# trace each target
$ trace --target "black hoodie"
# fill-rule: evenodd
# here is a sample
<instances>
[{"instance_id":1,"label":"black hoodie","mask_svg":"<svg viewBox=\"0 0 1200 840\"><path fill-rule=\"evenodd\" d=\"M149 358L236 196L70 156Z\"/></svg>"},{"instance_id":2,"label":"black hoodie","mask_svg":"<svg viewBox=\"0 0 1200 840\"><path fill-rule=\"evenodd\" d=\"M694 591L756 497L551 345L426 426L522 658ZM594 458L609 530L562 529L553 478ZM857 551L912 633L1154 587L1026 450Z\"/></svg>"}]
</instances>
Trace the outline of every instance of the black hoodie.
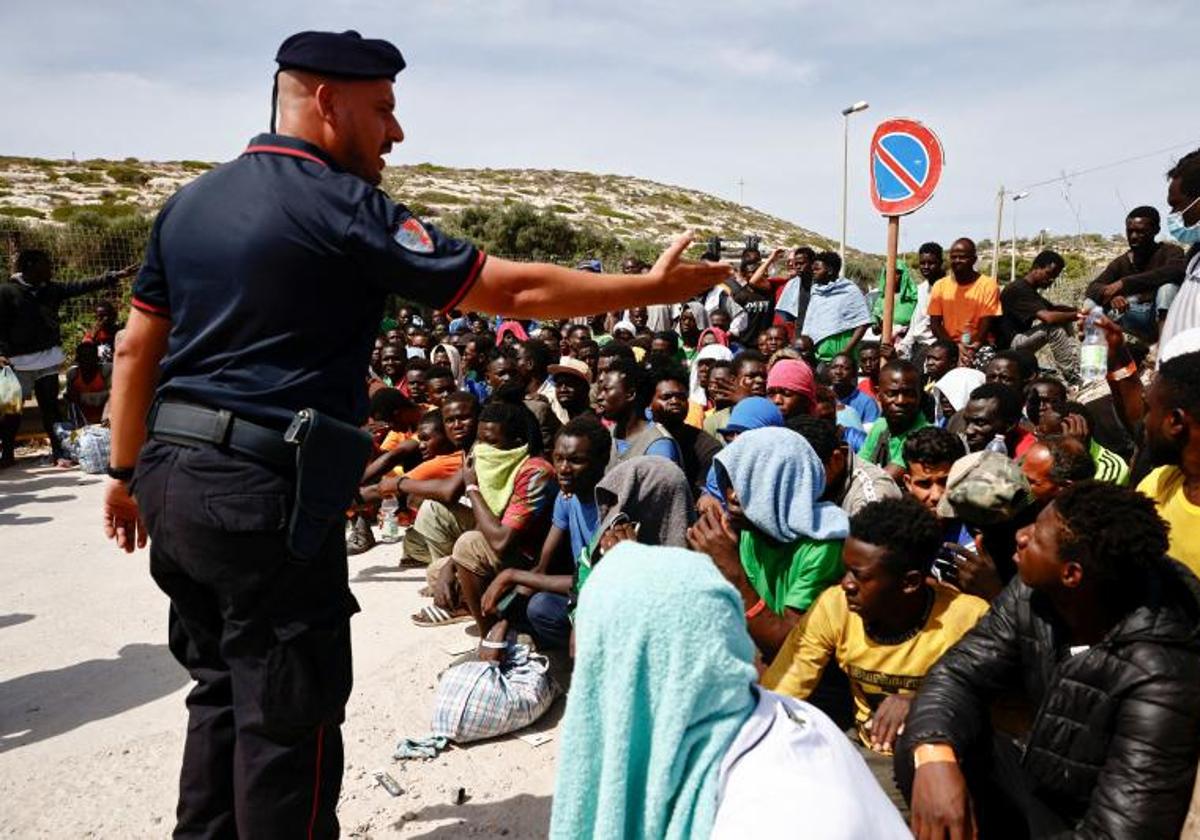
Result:
<instances>
[{"instance_id":1,"label":"black hoodie","mask_svg":"<svg viewBox=\"0 0 1200 840\"><path fill-rule=\"evenodd\" d=\"M1184 566L1166 558L1148 572L1141 592L1131 595L1129 612L1099 643L1072 656L1067 648L1065 630L1045 599L1015 577L976 626L930 670L906 720L906 739L913 743L950 743L961 756L984 733L990 701L1003 692L1022 688L1037 713L1027 738L1022 765L1034 783L1034 793L1074 828L1076 836L1136 838L1178 837L1190 802L1200 746L1200 581Z\"/></svg>"}]
</instances>

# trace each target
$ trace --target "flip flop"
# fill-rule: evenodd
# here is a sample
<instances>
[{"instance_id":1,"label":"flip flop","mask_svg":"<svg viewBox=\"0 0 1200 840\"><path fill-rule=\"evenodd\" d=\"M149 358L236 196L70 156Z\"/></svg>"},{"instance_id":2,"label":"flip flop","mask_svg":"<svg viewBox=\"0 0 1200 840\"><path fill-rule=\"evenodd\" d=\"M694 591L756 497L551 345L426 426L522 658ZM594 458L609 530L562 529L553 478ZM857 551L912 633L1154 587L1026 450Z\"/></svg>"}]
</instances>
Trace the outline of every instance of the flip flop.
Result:
<instances>
[{"instance_id":1,"label":"flip flop","mask_svg":"<svg viewBox=\"0 0 1200 840\"><path fill-rule=\"evenodd\" d=\"M474 620L468 611L461 614L452 613L436 605L429 605L424 607L415 615L411 616L413 623L421 627L427 627L444 626L468 622Z\"/></svg>"}]
</instances>

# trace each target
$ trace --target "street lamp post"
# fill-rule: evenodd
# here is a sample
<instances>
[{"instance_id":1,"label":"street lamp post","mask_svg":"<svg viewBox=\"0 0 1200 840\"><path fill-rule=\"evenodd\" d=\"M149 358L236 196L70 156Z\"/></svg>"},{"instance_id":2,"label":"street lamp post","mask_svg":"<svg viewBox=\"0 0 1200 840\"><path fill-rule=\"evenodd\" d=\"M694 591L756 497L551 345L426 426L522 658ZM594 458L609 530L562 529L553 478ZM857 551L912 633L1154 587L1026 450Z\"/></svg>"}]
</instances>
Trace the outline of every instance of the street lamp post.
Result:
<instances>
[{"instance_id":1,"label":"street lamp post","mask_svg":"<svg viewBox=\"0 0 1200 840\"><path fill-rule=\"evenodd\" d=\"M848 172L848 131L849 115L866 110L870 105L865 101L858 101L842 110L844 126L843 139L843 170L841 220L841 236L839 254L844 267L845 258L847 231Z\"/></svg>"},{"instance_id":2,"label":"street lamp post","mask_svg":"<svg viewBox=\"0 0 1200 840\"><path fill-rule=\"evenodd\" d=\"M1028 191L1023 191L1013 194L1011 197L1013 204L1011 226L1012 224L1012 236L1010 246L1010 283L1016 280L1016 239L1017 235L1016 214L1016 203L1029 195Z\"/></svg>"}]
</instances>

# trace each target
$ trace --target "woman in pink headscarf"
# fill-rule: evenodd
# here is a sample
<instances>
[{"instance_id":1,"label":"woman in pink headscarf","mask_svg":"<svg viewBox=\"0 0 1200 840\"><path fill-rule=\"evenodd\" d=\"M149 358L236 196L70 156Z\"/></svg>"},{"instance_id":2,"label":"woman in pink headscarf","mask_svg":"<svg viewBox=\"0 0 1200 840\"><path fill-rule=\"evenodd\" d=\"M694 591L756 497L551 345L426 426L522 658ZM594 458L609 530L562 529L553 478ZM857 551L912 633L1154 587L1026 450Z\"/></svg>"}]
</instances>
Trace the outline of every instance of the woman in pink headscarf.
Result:
<instances>
[{"instance_id":1,"label":"woman in pink headscarf","mask_svg":"<svg viewBox=\"0 0 1200 840\"><path fill-rule=\"evenodd\" d=\"M518 321L506 321L498 328L496 338L496 346L499 347L504 345L509 337L512 339L506 342L510 345L527 342L529 338L525 330Z\"/></svg>"},{"instance_id":2,"label":"woman in pink headscarf","mask_svg":"<svg viewBox=\"0 0 1200 840\"><path fill-rule=\"evenodd\" d=\"M729 348L729 340L727 332L717 327L708 327L701 331L696 344L697 350L701 350L705 347L711 344L717 344Z\"/></svg>"}]
</instances>

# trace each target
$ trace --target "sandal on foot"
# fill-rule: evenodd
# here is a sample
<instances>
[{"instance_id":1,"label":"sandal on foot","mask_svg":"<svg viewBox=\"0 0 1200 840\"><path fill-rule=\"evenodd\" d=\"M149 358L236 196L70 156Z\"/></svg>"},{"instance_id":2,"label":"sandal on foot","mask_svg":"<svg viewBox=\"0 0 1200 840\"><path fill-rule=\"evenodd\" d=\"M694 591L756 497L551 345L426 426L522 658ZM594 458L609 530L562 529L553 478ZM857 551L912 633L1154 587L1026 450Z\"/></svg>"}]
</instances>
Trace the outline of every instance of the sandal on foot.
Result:
<instances>
[{"instance_id":1,"label":"sandal on foot","mask_svg":"<svg viewBox=\"0 0 1200 840\"><path fill-rule=\"evenodd\" d=\"M452 613L436 605L429 605L422 608L418 613L411 616L413 623L422 627L444 626L472 621L472 617L469 612Z\"/></svg>"}]
</instances>

